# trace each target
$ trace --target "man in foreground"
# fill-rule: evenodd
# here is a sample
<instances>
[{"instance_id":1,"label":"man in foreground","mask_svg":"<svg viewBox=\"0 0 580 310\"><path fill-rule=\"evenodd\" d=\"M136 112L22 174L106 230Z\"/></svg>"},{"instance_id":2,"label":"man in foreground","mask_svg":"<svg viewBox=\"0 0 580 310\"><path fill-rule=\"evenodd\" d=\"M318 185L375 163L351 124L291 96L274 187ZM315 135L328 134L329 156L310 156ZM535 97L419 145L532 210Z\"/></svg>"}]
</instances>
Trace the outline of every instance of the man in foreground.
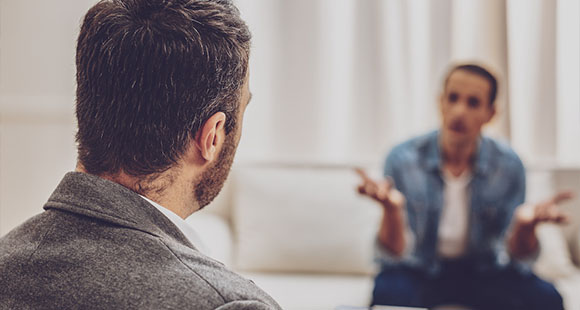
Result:
<instances>
[{"instance_id":1,"label":"man in foreground","mask_svg":"<svg viewBox=\"0 0 580 310\"><path fill-rule=\"evenodd\" d=\"M363 181L358 191L379 202L383 208L383 217L377 240L377 246L382 267L375 280L372 304L427 307L445 304L461 304L479 309L500 310L563 309L562 298L552 285L535 276L521 261L532 259L539 249L534 227L543 222L563 222L566 218L557 207L558 202L571 198L569 193L560 193L548 202L536 205L524 205L525 191L525 171L520 159L509 147L481 134L482 127L494 117L497 80L489 71L477 65L469 64L452 67L446 78L440 100L442 123L441 129L423 136L414 138L394 148L386 159L384 174L387 179L380 181L372 180L364 172L359 170Z\"/></svg>"},{"instance_id":2,"label":"man in foreground","mask_svg":"<svg viewBox=\"0 0 580 310\"><path fill-rule=\"evenodd\" d=\"M240 137L244 111L250 99L248 83L248 63L251 34L231 1L163 0L103 0L89 10L82 24L77 46L77 91L76 114L78 122L78 162L76 171L66 174L44 207L45 212L32 218L0 239L0 309L11 309L281 309L275 301L252 283L199 252L182 230L185 218L206 205L218 194L229 172Z\"/></svg>"}]
</instances>

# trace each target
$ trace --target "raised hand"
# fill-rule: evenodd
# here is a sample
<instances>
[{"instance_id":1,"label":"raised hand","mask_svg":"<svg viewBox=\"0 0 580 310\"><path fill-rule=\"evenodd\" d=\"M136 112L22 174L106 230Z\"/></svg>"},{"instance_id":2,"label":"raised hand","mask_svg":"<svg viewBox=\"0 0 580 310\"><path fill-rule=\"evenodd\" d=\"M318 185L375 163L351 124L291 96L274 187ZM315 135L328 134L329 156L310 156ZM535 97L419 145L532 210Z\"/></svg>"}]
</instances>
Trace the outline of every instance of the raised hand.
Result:
<instances>
[{"instance_id":1,"label":"raised hand","mask_svg":"<svg viewBox=\"0 0 580 310\"><path fill-rule=\"evenodd\" d=\"M358 191L363 195L367 196L379 202L383 207L383 215L378 234L378 239L389 252L396 256L401 256L404 252L407 242L405 235L406 224L404 208L405 204L405 198L403 194L394 188L393 183L390 179L385 179L378 181L371 179L364 170L358 168L354 169L361 178L362 182L358 187Z\"/></svg>"},{"instance_id":2,"label":"raised hand","mask_svg":"<svg viewBox=\"0 0 580 310\"><path fill-rule=\"evenodd\" d=\"M574 196L572 192L568 191L562 191L553 196L552 198L543 202L536 204L526 204L521 206L516 210L515 217L518 224L525 226L534 226L537 224L545 222L560 223L564 223L568 222L568 215L563 212L559 206L560 203L569 200Z\"/></svg>"},{"instance_id":3,"label":"raised hand","mask_svg":"<svg viewBox=\"0 0 580 310\"><path fill-rule=\"evenodd\" d=\"M401 210L405 204L405 199L404 195L393 187L393 183L391 179L375 180L369 177L365 171L360 168L356 168L355 171L361 178L362 183L357 187L360 194L367 196L379 202L387 209L392 210L392 209Z\"/></svg>"},{"instance_id":4,"label":"raised hand","mask_svg":"<svg viewBox=\"0 0 580 310\"><path fill-rule=\"evenodd\" d=\"M513 231L507 242L511 255L516 258L524 258L538 250L538 240L534 230L537 224L546 222L557 223L566 223L569 217L560 209L559 204L564 201L571 199L574 195L568 191L564 191L558 193L548 200L537 204L525 204L518 207L515 212L514 219Z\"/></svg>"}]
</instances>

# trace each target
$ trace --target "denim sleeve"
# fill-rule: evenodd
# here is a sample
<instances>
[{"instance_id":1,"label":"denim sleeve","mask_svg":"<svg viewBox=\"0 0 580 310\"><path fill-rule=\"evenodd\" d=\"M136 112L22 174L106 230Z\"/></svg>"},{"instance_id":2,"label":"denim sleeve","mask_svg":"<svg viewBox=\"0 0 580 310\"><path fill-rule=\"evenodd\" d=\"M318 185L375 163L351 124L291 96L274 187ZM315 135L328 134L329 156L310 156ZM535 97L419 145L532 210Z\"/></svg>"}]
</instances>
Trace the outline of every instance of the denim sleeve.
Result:
<instances>
[{"instance_id":1,"label":"denim sleeve","mask_svg":"<svg viewBox=\"0 0 580 310\"><path fill-rule=\"evenodd\" d=\"M513 227L513 216L516 209L525 202L526 190L526 179L524 166L519 158L517 158L516 163L513 165L514 169L512 172L515 176L512 185L512 194L506 201L506 213L503 218L505 222L503 224L504 229L496 245L496 247L498 254L498 258L503 257L507 258L510 257L509 250L507 244L507 239ZM521 259L517 259L514 261L517 266L528 270L536 260L539 255L539 249L527 257Z\"/></svg>"},{"instance_id":2,"label":"denim sleeve","mask_svg":"<svg viewBox=\"0 0 580 310\"><path fill-rule=\"evenodd\" d=\"M413 233L408 228L405 233L406 246L402 255L400 256L395 256L390 253L390 251L383 246L378 237L375 240L374 248L375 252L375 260L383 265L394 265L398 263L405 262L409 262L414 259L412 255L413 251L415 247L415 238Z\"/></svg>"},{"instance_id":3,"label":"denim sleeve","mask_svg":"<svg viewBox=\"0 0 580 310\"><path fill-rule=\"evenodd\" d=\"M410 229L409 221L412 220L413 214L410 214L409 210L405 207L406 211L405 226L406 226L405 235L405 248L401 256L395 256L387 249L381 243L378 238L375 238L375 259L384 265L393 265L399 263L413 260L413 255L415 251L416 244L415 243L415 233ZM403 184L401 180L403 176L398 169L400 167L398 158L400 157L400 150L396 147L389 155L386 160L384 167L384 178L390 178L394 183L395 188L404 194L404 190L398 187L398 185Z\"/></svg>"},{"instance_id":4,"label":"denim sleeve","mask_svg":"<svg viewBox=\"0 0 580 310\"><path fill-rule=\"evenodd\" d=\"M512 167L515 167L511 172L513 176L511 187L510 196L506 197L506 203L505 207L506 212L503 218L504 222L502 226L504 229L502 236L506 236L505 235L511 225L512 220L514 213L518 206L522 205L524 203L526 194L526 183L525 170L523 164L517 157L516 160Z\"/></svg>"}]
</instances>

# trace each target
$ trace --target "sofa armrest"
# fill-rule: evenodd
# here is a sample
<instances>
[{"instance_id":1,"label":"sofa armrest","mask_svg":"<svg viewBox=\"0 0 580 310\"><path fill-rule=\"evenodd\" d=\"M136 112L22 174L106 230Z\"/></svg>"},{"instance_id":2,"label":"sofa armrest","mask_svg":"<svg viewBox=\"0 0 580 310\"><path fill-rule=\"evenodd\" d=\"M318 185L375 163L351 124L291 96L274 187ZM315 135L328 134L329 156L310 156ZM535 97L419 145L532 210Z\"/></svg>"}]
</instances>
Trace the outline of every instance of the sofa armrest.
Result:
<instances>
[{"instance_id":1,"label":"sofa armrest","mask_svg":"<svg viewBox=\"0 0 580 310\"><path fill-rule=\"evenodd\" d=\"M572 239L570 240L572 245L571 246L572 260L576 265L576 267L580 269L580 226L579 224L573 234Z\"/></svg>"}]
</instances>

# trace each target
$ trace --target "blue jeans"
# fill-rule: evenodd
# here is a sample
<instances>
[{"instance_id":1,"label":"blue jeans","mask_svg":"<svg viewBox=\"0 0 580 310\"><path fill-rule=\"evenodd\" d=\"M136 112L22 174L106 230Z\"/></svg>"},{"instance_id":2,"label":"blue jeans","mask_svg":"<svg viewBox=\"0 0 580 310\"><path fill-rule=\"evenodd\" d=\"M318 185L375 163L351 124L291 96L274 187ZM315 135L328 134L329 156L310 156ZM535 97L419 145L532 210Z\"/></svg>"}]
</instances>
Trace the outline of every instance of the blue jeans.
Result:
<instances>
[{"instance_id":1,"label":"blue jeans","mask_svg":"<svg viewBox=\"0 0 580 310\"><path fill-rule=\"evenodd\" d=\"M437 277L428 276L424 272L404 267L391 267L382 270L375 279L372 305L410 306L430 308L441 304L458 304L482 310L563 310L562 298L553 285L539 278L531 273L524 274L512 268L482 272L476 271L470 261L443 262L441 272Z\"/></svg>"}]
</instances>

